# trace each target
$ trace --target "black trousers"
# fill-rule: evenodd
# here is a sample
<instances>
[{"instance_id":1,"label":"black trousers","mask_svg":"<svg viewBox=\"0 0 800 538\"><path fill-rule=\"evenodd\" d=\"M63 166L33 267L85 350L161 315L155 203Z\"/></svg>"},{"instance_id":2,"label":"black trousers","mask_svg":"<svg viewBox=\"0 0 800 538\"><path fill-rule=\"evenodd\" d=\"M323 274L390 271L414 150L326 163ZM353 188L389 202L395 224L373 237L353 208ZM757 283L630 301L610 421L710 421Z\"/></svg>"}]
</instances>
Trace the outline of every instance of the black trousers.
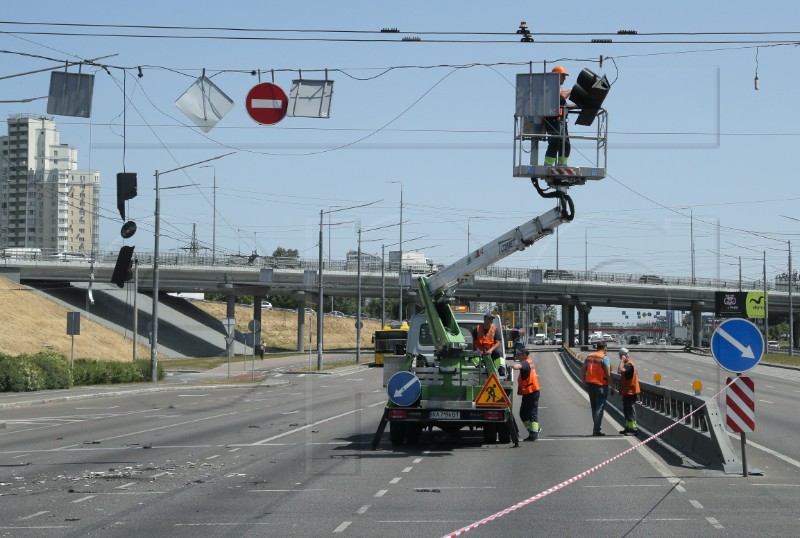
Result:
<instances>
[{"instance_id":1,"label":"black trousers","mask_svg":"<svg viewBox=\"0 0 800 538\"><path fill-rule=\"evenodd\" d=\"M548 145L544 156L555 158L559 155L565 158L569 157L571 149L568 133L568 123L563 121L564 129L564 135L563 139L559 136L552 137L548 139ZM561 132L561 127L562 121L560 117L553 117L549 118L544 118L544 123L545 133L552 135L559 135ZM562 140L563 142L563 155L562 152Z\"/></svg>"}]
</instances>

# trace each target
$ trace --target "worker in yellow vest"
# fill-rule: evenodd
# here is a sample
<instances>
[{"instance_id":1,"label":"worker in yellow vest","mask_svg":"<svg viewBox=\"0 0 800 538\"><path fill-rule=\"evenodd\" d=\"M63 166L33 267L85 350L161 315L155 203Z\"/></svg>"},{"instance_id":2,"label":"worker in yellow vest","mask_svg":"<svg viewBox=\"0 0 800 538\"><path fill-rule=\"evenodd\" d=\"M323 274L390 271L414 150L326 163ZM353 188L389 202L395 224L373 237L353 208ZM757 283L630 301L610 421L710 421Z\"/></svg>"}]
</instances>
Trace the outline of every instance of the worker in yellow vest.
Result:
<instances>
[{"instance_id":1,"label":"worker in yellow vest","mask_svg":"<svg viewBox=\"0 0 800 538\"><path fill-rule=\"evenodd\" d=\"M625 419L625 428L619 432L625 435L634 435L638 434L638 429L635 404L641 391L638 379L638 372L634 364L630 359L628 349L621 347L619 351L620 361L618 368L618 372L620 376L620 394L623 400L623 407Z\"/></svg>"}]
</instances>

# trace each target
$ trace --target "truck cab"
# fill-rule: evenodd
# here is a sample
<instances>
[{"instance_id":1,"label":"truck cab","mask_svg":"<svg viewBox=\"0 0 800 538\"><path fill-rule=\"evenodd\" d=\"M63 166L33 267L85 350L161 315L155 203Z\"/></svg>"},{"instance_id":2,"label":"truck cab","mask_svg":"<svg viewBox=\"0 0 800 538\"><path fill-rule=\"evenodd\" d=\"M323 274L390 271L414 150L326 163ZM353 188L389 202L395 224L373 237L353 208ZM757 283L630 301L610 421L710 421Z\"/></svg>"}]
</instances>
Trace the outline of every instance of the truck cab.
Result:
<instances>
[{"instance_id":1,"label":"truck cab","mask_svg":"<svg viewBox=\"0 0 800 538\"><path fill-rule=\"evenodd\" d=\"M410 319L406 352L415 356L420 363L423 359L427 366L436 366L434 354L435 349L431 333L428 327L428 323L424 314L417 314ZM483 315L479 313L455 313L454 315L468 348L472 350L472 332L475 327L483 322ZM505 358L509 358L506 354L506 345L499 317L495 317L493 324L501 341L500 353Z\"/></svg>"}]
</instances>

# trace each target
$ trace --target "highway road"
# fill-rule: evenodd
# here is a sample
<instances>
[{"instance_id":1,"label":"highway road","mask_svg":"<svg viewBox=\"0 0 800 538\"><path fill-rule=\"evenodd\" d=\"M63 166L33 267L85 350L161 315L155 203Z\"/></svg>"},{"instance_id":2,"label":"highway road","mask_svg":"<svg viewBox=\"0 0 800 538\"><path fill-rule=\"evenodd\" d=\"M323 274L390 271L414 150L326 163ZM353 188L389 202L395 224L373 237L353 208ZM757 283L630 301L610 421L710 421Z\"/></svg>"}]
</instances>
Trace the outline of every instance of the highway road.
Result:
<instances>
[{"instance_id":1,"label":"highway road","mask_svg":"<svg viewBox=\"0 0 800 538\"><path fill-rule=\"evenodd\" d=\"M369 448L385 402L380 369L350 368L333 375L296 375L272 370L270 380L290 382L283 386L192 390L175 387L169 390L0 410L6 428L0 430L0 535L17 537L230 536L331 536L368 537L443 536L518 504L523 504L466 534L480 536L715 536L788 536L796 532L800 502L800 468L756 449L749 459L766 474L745 478L692 467L682 459L659 449L630 450L638 441L614 434L619 425L606 421L607 438L592 437L587 397L568 379L554 353L536 352L542 389L540 419L544 432L538 442L519 445L484 445L479 431L453 437L440 432L425 432L419 445L392 448L386 434L377 452ZM673 354L654 354L653 361L673 361ZM651 367L643 352L640 363ZM675 363L693 364L683 357Z\"/></svg>"},{"instance_id":2,"label":"highway road","mask_svg":"<svg viewBox=\"0 0 800 538\"><path fill-rule=\"evenodd\" d=\"M754 379L755 387L755 400L756 424L755 431L747 434L747 440L788 456L800 463L800 447L797 442L797 433L800 422L797 413L797 403L800 398L800 370L761 365L757 365L754 369L743 374ZM640 379L652 383L654 373L662 374L662 385L690 392L694 380L700 380L703 385L702 395L710 397L723 390L718 399L721 411L725 414L725 387L727 378L736 375L719 367L712 356L678 352L657 352L647 351L637 352L636 346L631 346L631 357L640 368ZM615 362L617 358L616 352L611 352ZM738 450L738 440L733 445Z\"/></svg>"}]
</instances>

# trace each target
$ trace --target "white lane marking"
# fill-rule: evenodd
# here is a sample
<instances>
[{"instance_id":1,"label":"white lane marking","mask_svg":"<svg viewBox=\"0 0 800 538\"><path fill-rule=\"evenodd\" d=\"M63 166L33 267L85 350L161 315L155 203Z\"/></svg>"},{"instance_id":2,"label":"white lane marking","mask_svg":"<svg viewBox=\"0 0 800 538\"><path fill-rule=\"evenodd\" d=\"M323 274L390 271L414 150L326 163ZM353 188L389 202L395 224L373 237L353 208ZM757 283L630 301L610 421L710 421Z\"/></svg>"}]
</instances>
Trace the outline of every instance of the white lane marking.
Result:
<instances>
[{"instance_id":1,"label":"white lane marking","mask_svg":"<svg viewBox=\"0 0 800 538\"><path fill-rule=\"evenodd\" d=\"M686 489L681 485L676 485L675 488L675 490L681 493L686 493Z\"/></svg>"},{"instance_id":2,"label":"white lane marking","mask_svg":"<svg viewBox=\"0 0 800 538\"><path fill-rule=\"evenodd\" d=\"M301 374L297 375L298 378L302 378L305 377L306 374Z\"/></svg>"},{"instance_id":3,"label":"white lane marking","mask_svg":"<svg viewBox=\"0 0 800 538\"><path fill-rule=\"evenodd\" d=\"M374 404L372 404L368 406L369 408L374 407L380 405L386 405L386 403L385 401L381 401ZM381 391L379 392L383 392L385 391Z\"/></svg>"},{"instance_id":4,"label":"white lane marking","mask_svg":"<svg viewBox=\"0 0 800 538\"><path fill-rule=\"evenodd\" d=\"M416 458L411 462L414 463L420 463L422 460L422 458Z\"/></svg>"},{"instance_id":5,"label":"white lane marking","mask_svg":"<svg viewBox=\"0 0 800 538\"><path fill-rule=\"evenodd\" d=\"M15 456L11 459L14 459L24 457L30 455L27 453L25 454L23 454Z\"/></svg>"},{"instance_id":6,"label":"white lane marking","mask_svg":"<svg viewBox=\"0 0 800 538\"><path fill-rule=\"evenodd\" d=\"M352 522L348 521L345 521L336 528L333 532L336 533L340 533L344 531Z\"/></svg>"},{"instance_id":7,"label":"white lane marking","mask_svg":"<svg viewBox=\"0 0 800 538\"><path fill-rule=\"evenodd\" d=\"M327 491L322 488L310 488L308 489L269 489L249 490L249 492L262 493L274 493L295 492L306 492Z\"/></svg>"},{"instance_id":8,"label":"white lane marking","mask_svg":"<svg viewBox=\"0 0 800 538\"><path fill-rule=\"evenodd\" d=\"M384 496L388 491L389 490L387 490L380 490L373 496L377 498Z\"/></svg>"},{"instance_id":9,"label":"white lane marking","mask_svg":"<svg viewBox=\"0 0 800 538\"><path fill-rule=\"evenodd\" d=\"M662 484L616 484L614 485L587 485L581 487L588 488L601 488L605 489L610 488L620 488L643 487L663 487L665 486Z\"/></svg>"},{"instance_id":10,"label":"white lane marking","mask_svg":"<svg viewBox=\"0 0 800 538\"><path fill-rule=\"evenodd\" d=\"M102 410L119 408L121 406L110 406L108 407L77 407L74 409L79 410L93 410L98 409Z\"/></svg>"},{"instance_id":11,"label":"white lane marking","mask_svg":"<svg viewBox=\"0 0 800 538\"><path fill-rule=\"evenodd\" d=\"M749 484L752 486L759 486L778 487L800 487L800 484L776 484L761 483L757 484Z\"/></svg>"},{"instance_id":12,"label":"white lane marking","mask_svg":"<svg viewBox=\"0 0 800 538\"><path fill-rule=\"evenodd\" d=\"M776 388L774 386L766 385L767 388L774 388L772 389Z\"/></svg>"},{"instance_id":13,"label":"white lane marking","mask_svg":"<svg viewBox=\"0 0 800 538\"><path fill-rule=\"evenodd\" d=\"M658 521L662 522L671 521L693 521L689 518L645 518L641 519L633 518L595 518L593 519L587 519L586 522L639 522L637 521L646 522L654 522Z\"/></svg>"},{"instance_id":14,"label":"white lane marking","mask_svg":"<svg viewBox=\"0 0 800 538\"><path fill-rule=\"evenodd\" d=\"M723 527L715 518L711 517L706 517L706 520L717 529L721 529L720 530L724 529L724 525Z\"/></svg>"},{"instance_id":15,"label":"white lane marking","mask_svg":"<svg viewBox=\"0 0 800 538\"><path fill-rule=\"evenodd\" d=\"M240 446L256 446L265 444L277 439L314 427L318 425L362 411L364 409L361 408L343 413L305 425L282 433L251 444L237 445Z\"/></svg>"},{"instance_id":16,"label":"white lane marking","mask_svg":"<svg viewBox=\"0 0 800 538\"><path fill-rule=\"evenodd\" d=\"M89 495L82 498L72 501L72 503L79 503L84 501L89 500L95 497L95 495Z\"/></svg>"},{"instance_id":17,"label":"white lane marking","mask_svg":"<svg viewBox=\"0 0 800 538\"><path fill-rule=\"evenodd\" d=\"M370 505L364 505L358 509L356 513L359 515L362 515L367 512L367 510L372 506Z\"/></svg>"},{"instance_id":18,"label":"white lane marking","mask_svg":"<svg viewBox=\"0 0 800 538\"><path fill-rule=\"evenodd\" d=\"M34 529L58 529L73 528L69 526L60 525L62 526L0 526L0 529L23 529L27 530Z\"/></svg>"},{"instance_id":19,"label":"white lane marking","mask_svg":"<svg viewBox=\"0 0 800 538\"><path fill-rule=\"evenodd\" d=\"M399 482L402 478L400 477L394 477L394 478L390 480L390 484L395 484Z\"/></svg>"},{"instance_id":20,"label":"white lane marking","mask_svg":"<svg viewBox=\"0 0 800 538\"><path fill-rule=\"evenodd\" d=\"M770 401L760 399L757 401L770 404L771 404L775 403Z\"/></svg>"},{"instance_id":21,"label":"white lane marking","mask_svg":"<svg viewBox=\"0 0 800 538\"><path fill-rule=\"evenodd\" d=\"M177 523L173 526L180 527L190 527L213 526L240 526L241 522L226 523L222 522L209 522L205 523ZM274 522L248 522L247 525L274 525Z\"/></svg>"},{"instance_id":22,"label":"white lane marking","mask_svg":"<svg viewBox=\"0 0 800 538\"><path fill-rule=\"evenodd\" d=\"M219 455L213 455L204 459L209 460L215 459L221 456Z\"/></svg>"},{"instance_id":23,"label":"white lane marking","mask_svg":"<svg viewBox=\"0 0 800 538\"><path fill-rule=\"evenodd\" d=\"M754 442L748 439L747 444L774 456L800 469L800 461L794 459L790 457L768 448L764 446ZM738 440L739 438L737 434L725 431L731 437Z\"/></svg>"},{"instance_id":24,"label":"white lane marking","mask_svg":"<svg viewBox=\"0 0 800 538\"><path fill-rule=\"evenodd\" d=\"M49 511L39 511L39 512L18 518L20 520L28 520L33 518L44 514L49 513Z\"/></svg>"},{"instance_id":25,"label":"white lane marking","mask_svg":"<svg viewBox=\"0 0 800 538\"><path fill-rule=\"evenodd\" d=\"M136 484L136 482L132 482L128 483L115 487L115 489L125 489L131 486Z\"/></svg>"},{"instance_id":26,"label":"white lane marking","mask_svg":"<svg viewBox=\"0 0 800 538\"><path fill-rule=\"evenodd\" d=\"M228 451L230 453L235 452L241 450L241 448L234 448Z\"/></svg>"},{"instance_id":27,"label":"white lane marking","mask_svg":"<svg viewBox=\"0 0 800 538\"><path fill-rule=\"evenodd\" d=\"M704 509L703 505L698 501L696 500L690 499L689 501L696 509L700 509L700 510Z\"/></svg>"},{"instance_id":28,"label":"white lane marking","mask_svg":"<svg viewBox=\"0 0 800 538\"><path fill-rule=\"evenodd\" d=\"M299 410L295 410L293 411L288 412L284 412L280 413L283 415L286 415L298 413L300 412Z\"/></svg>"},{"instance_id":29,"label":"white lane marking","mask_svg":"<svg viewBox=\"0 0 800 538\"><path fill-rule=\"evenodd\" d=\"M176 396L181 397L205 397L210 395L208 394L179 394Z\"/></svg>"},{"instance_id":30,"label":"white lane marking","mask_svg":"<svg viewBox=\"0 0 800 538\"><path fill-rule=\"evenodd\" d=\"M411 471L414 468L410 466L409 467L405 467L402 471L403 473L407 473Z\"/></svg>"},{"instance_id":31,"label":"white lane marking","mask_svg":"<svg viewBox=\"0 0 800 538\"><path fill-rule=\"evenodd\" d=\"M365 379L361 378L348 378L345 380L352 381L362 381Z\"/></svg>"}]
</instances>

